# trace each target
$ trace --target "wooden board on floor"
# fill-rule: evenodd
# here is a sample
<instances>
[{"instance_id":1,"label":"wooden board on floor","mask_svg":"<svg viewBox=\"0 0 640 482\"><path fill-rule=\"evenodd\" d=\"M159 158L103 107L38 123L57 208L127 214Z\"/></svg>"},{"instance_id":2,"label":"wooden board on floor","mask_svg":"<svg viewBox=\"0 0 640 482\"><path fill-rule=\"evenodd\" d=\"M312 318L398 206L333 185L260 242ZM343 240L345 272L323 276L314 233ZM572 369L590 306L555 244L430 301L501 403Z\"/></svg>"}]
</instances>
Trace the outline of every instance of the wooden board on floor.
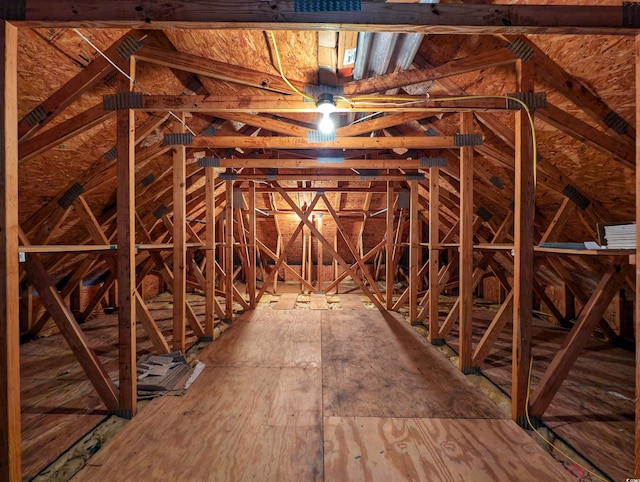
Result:
<instances>
[{"instance_id":1,"label":"wooden board on floor","mask_svg":"<svg viewBox=\"0 0 640 482\"><path fill-rule=\"evenodd\" d=\"M310 293L310 310L328 310L328 305L326 295L322 293Z\"/></svg>"},{"instance_id":2,"label":"wooden board on floor","mask_svg":"<svg viewBox=\"0 0 640 482\"><path fill-rule=\"evenodd\" d=\"M360 295L354 294L339 294L340 303L343 310L361 310L365 309L364 305L361 300Z\"/></svg>"},{"instance_id":3,"label":"wooden board on floor","mask_svg":"<svg viewBox=\"0 0 640 482\"><path fill-rule=\"evenodd\" d=\"M261 368L207 367L183 397L164 397L153 401L91 459L74 480L307 480L323 480L320 368Z\"/></svg>"},{"instance_id":4,"label":"wooden board on floor","mask_svg":"<svg viewBox=\"0 0 640 482\"><path fill-rule=\"evenodd\" d=\"M284 293L280 295L280 296L277 302L273 308L275 310L294 310L297 299L298 293Z\"/></svg>"},{"instance_id":5,"label":"wooden board on floor","mask_svg":"<svg viewBox=\"0 0 640 482\"><path fill-rule=\"evenodd\" d=\"M581 354L544 415L543 421L578 452L582 454L614 480L625 480L633 471L634 449L634 376L635 370L634 353L614 346L602 340L592 338ZM539 319L534 319L532 338L534 361L532 376L532 387L536 386L543 372L566 336L568 330ZM511 390L511 326L509 322L500 335L495 347L481 368L483 373L507 393ZM478 342L494 312L486 308L475 308L474 313L474 343ZM457 331L453 330L449 339L454 349L457 349Z\"/></svg>"},{"instance_id":6,"label":"wooden board on floor","mask_svg":"<svg viewBox=\"0 0 640 482\"><path fill-rule=\"evenodd\" d=\"M339 482L347 480L414 481L463 480L484 481L503 481L512 480L537 482L543 480L566 481L573 480L566 471L514 423L508 420L406 419L343 417L327 417L324 421L325 443L325 480Z\"/></svg>"},{"instance_id":7,"label":"wooden board on floor","mask_svg":"<svg viewBox=\"0 0 640 482\"><path fill-rule=\"evenodd\" d=\"M375 311L332 311L323 312L322 331L324 406L326 416L446 417L463 418L504 418L505 414L479 391L464 380L464 376L456 369L406 322L397 315Z\"/></svg>"},{"instance_id":8,"label":"wooden board on floor","mask_svg":"<svg viewBox=\"0 0 640 482\"><path fill-rule=\"evenodd\" d=\"M219 343L214 344L212 349L204 350L199 359L208 366L277 367L319 367L321 362L320 313L307 310L276 311L272 310L256 310L247 312L234 321L233 328L224 334Z\"/></svg>"}]
</instances>

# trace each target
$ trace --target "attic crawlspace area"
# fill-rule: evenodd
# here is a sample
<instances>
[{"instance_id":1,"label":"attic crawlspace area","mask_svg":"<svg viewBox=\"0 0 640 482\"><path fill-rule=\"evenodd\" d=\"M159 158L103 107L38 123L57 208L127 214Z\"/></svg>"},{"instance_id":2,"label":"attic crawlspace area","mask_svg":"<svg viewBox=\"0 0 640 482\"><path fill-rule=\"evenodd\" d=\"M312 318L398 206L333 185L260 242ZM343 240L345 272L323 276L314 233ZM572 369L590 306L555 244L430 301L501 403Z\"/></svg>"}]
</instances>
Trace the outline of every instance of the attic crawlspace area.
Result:
<instances>
[{"instance_id":1,"label":"attic crawlspace area","mask_svg":"<svg viewBox=\"0 0 640 482\"><path fill-rule=\"evenodd\" d=\"M91 4L25 0L0 7L0 254L0 480L568 480L623 480L638 477L636 322L636 82L637 5L610 2L537 5L395 2L186 2L182 0Z\"/></svg>"}]
</instances>

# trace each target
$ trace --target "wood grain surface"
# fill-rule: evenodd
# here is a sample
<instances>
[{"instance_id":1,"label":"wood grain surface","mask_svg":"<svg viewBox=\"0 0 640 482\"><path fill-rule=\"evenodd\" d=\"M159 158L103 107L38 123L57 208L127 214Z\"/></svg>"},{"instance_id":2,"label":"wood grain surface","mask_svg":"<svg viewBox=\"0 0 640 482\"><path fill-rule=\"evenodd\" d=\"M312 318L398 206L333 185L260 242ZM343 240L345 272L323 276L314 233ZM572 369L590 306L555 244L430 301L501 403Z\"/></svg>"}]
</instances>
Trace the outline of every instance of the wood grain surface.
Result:
<instances>
[{"instance_id":1,"label":"wood grain surface","mask_svg":"<svg viewBox=\"0 0 640 482\"><path fill-rule=\"evenodd\" d=\"M277 302L273 308L275 310L294 310L297 299L298 293L282 293L279 298Z\"/></svg>"}]
</instances>

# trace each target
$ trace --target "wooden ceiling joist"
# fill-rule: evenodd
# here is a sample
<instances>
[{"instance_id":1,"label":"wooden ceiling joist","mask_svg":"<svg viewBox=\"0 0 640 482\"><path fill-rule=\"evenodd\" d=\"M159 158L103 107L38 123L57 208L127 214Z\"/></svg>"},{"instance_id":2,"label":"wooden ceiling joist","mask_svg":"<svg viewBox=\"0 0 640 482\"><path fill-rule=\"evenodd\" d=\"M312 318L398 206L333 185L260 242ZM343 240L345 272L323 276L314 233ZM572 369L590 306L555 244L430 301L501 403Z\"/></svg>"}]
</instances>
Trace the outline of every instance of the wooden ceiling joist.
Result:
<instances>
[{"instance_id":1,"label":"wooden ceiling joist","mask_svg":"<svg viewBox=\"0 0 640 482\"><path fill-rule=\"evenodd\" d=\"M205 28L290 29L363 31L454 34L474 34L589 33L634 35L637 30L624 21L623 6L439 4L436 9L430 5L397 3L386 4L373 1L362 1L361 11L315 12L297 12L293 1L279 2L274 10L268 2L252 0L240 0L230 3L224 0L209 0L205 3L194 3L187 0L173 0L166 2L148 2L142 7L137 0L117 0L117 7L111 2L107 4L96 4L90 0L60 0L54 4L45 0L21 0L15 8L2 10L2 20L18 21L21 26L38 27L66 27L71 25L88 27L173 28Z\"/></svg>"}]
</instances>

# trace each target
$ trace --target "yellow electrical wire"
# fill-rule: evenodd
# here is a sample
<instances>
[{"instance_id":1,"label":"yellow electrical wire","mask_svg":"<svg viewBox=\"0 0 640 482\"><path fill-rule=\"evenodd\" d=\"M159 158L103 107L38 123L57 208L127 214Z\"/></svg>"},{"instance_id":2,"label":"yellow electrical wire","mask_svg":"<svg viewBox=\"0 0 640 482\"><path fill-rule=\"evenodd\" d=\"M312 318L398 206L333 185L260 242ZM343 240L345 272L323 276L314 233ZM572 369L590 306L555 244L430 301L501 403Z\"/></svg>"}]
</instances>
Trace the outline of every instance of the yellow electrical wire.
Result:
<instances>
[{"instance_id":1,"label":"yellow electrical wire","mask_svg":"<svg viewBox=\"0 0 640 482\"><path fill-rule=\"evenodd\" d=\"M268 31L274 51L275 57L277 62L280 75L287 85L295 92L310 101L314 102L317 100L312 97L308 95L301 91L290 82L284 74L281 62L279 51L275 37L273 31Z\"/></svg>"},{"instance_id":2,"label":"yellow electrical wire","mask_svg":"<svg viewBox=\"0 0 640 482\"><path fill-rule=\"evenodd\" d=\"M527 392L526 402L525 409L525 414L529 425L534 432L543 440L554 449L564 456L567 459L583 469L590 474L598 479L603 481L608 482L608 479L603 478L598 474L592 471L572 458L567 454L561 450L556 447L553 443L545 438L534 426L530 418L529 409L529 405L531 390L531 381L533 361L533 357L531 357L529 370Z\"/></svg>"}]
</instances>

